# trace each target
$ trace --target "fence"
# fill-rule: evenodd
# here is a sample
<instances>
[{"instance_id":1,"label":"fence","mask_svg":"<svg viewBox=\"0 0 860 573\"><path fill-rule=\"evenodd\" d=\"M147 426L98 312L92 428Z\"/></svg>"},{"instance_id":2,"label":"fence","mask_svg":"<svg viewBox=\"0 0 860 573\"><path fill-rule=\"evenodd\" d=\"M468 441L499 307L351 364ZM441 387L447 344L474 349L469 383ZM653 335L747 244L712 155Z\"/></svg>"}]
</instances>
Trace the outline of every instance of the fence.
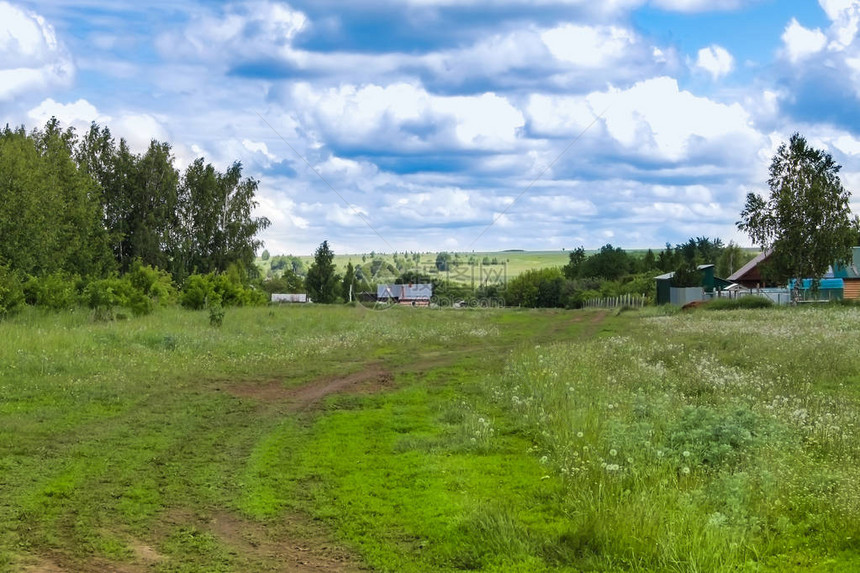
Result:
<instances>
[{"instance_id":1,"label":"fence","mask_svg":"<svg viewBox=\"0 0 860 573\"><path fill-rule=\"evenodd\" d=\"M583 308L619 308L623 307L640 308L644 307L647 303L647 299L645 295L624 294L619 296L590 299L583 304Z\"/></svg>"}]
</instances>

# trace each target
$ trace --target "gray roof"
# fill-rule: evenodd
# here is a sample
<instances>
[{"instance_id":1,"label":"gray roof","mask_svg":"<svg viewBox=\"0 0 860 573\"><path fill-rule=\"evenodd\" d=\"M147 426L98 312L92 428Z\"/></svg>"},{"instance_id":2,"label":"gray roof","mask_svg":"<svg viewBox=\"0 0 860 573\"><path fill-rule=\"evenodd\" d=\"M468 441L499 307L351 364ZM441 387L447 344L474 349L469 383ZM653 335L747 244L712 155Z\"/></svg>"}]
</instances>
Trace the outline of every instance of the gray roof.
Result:
<instances>
[{"instance_id":1,"label":"gray roof","mask_svg":"<svg viewBox=\"0 0 860 573\"><path fill-rule=\"evenodd\" d=\"M383 284L377 286L377 299L383 299L394 298L402 300L429 300L432 296L433 284L415 283L417 284L404 284L400 285L394 284Z\"/></svg>"},{"instance_id":2,"label":"gray roof","mask_svg":"<svg viewBox=\"0 0 860 573\"><path fill-rule=\"evenodd\" d=\"M732 282L740 280L744 275L754 268L771 254L771 250L764 250L749 262L727 278L727 280Z\"/></svg>"}]
</instances>

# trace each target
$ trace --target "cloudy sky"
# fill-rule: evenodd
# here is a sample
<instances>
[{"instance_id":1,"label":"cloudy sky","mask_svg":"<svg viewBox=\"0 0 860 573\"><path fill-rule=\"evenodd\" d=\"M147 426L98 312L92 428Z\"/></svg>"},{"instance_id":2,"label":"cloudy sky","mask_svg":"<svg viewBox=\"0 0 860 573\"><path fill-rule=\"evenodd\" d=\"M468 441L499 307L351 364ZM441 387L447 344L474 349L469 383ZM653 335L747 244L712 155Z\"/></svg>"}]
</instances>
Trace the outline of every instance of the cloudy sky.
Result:
<instances>
[{"instance_id":1,"label":"cloudy sky","mask_svg":"<svg viewBox=\"0 0 860 573\"><path fill-rule=\"evenodd\" d=\"M83 127L96 120L141 151L152 137L171 142L180 168L200 155L222 168L237 160L260 182L258 213L273 221L263 237L271 253L309 254L324 238L340 253L370 251L595 248L607 243L628 248L655 247L703 235L750 244L734 227L747 192L766 190L767 167L777 146L797 130L843 164L843 184L860 196L860 0L316 0L216 2L53 0L0 2L0 120L32 129L54 115L65 124Z\"/></svg>"}]
</instances>

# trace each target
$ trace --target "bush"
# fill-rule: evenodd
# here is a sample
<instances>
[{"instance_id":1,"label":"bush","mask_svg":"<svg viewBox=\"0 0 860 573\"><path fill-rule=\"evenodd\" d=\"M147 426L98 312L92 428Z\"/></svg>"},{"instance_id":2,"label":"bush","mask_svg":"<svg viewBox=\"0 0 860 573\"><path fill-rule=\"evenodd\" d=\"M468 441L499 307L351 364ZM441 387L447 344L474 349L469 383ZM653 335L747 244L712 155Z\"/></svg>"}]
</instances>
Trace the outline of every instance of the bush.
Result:
<instances>
[{"instance_id":1,"label":"bush","mask_svg":"<svg viewBox=\"0 0 860 573\"><path fill-rule=\"evenodd\" d=\"M703 306L708 310L725 310L748 309L755 309L770 308L775 305L770 299L760 296L751 295L733 299L726 299L722 298L716 299Z\"/></svg>"},{"instance_id":2,"label":"bush","mask_svg":"<svg viewBox=\"0 0 860 573\"><path fill-rule=\"evenodd\" d=\"M182 306L194 310L201 310L206 306L207 302L213 300L216 295L214 284L214 274L204 275L195 274L187 277L180 299ZM220 296L218 296L218 301L220 304Z\"/></svg>"},{"instance_id":3,"label":"bush","mask_svg":"<svg viewBox=\"0 0 860 573\"><path fill-rule=\"evenodd\" d=\"M0 318L13 313L24 303L24 292L21 279L18 273L11 270L8 266L0 265Z\"/></svg>"},{"instance_id":4,"label":"bush","mask_svg":"<svg viewBox=\"0 0 860 573\"><path fill-rule=\"evenodd\" d=\"M94 315L97 320L111 320L113 316L113 307L118 306L123 306L127 305L133 290L131 283L125 278L113 277L90 282L84 289L81 297L84 304L94 311Z\"/></svg>"},{"instance_id":5,"label":"bush","mask_svg":"<svg viewBox=\"0 0 860 573\"><path fill-rule=\"evenodd\" d=\"M159 304L164 305L175 301L176 297L176 289L172 281L170 274L165 271L142 264L141 260L136 260L132 265L131 269L125 277L129 280L134 289L146 298L150 307L155 304Z\"/></svg>"},{"instance_id":6,"label":"bush","mask_svg":"<svg viewBox=\"0 0 860 573\"><path fill-rule=\"evenodd\" d=\"M71 309L78 305L79 299L78 286L81 280L79 276L63 272L57 272L40 277L30 277L24 285L24 293L27 303L33 305L52 310L66 310Z\"/></svg>"}]
</instances>

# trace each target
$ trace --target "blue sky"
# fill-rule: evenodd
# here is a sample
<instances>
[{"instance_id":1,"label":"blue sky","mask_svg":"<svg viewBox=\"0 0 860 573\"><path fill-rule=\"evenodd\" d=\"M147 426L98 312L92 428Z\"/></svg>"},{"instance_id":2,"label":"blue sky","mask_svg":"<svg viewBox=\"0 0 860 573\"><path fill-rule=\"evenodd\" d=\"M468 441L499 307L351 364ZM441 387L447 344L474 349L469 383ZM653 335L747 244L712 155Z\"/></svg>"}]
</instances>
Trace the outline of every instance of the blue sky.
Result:
<instances>
[{"instance_id":1,"label":"blue sky","mask_svg":"<svg viewBox=\"0 0 860 573\"><path fill-rule=\"evenodd\" d=\"M778 145L797 130L843 165L842 181L850 191L860 191L860 0L404 0L322 0L211 2L44 0L38 2L0 1L0 120L34 128L53 116L82 130L95 120L142 151L152 137L170 142L180 168L201 156L223 169L237 159L260 183L258 213L273 221L263 237L271 253L309 254L325 238L337 252L595 248L607 243L628 248L657 247L703 235L750 244L734 227L747 192L766 192L767 167Z\"/></svg>"}]
</instances>

